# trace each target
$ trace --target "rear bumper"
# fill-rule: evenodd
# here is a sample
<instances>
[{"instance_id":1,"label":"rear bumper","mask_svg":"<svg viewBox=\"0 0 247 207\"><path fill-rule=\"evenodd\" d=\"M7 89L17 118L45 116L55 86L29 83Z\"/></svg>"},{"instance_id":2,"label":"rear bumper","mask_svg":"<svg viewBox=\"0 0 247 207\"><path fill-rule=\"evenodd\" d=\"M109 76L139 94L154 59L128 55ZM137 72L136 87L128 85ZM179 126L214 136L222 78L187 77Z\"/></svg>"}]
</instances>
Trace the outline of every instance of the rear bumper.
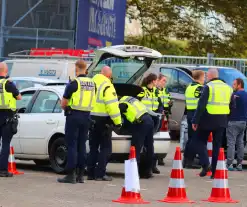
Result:
<instances>
[{"instance_id":1,"label":"rear bumper","mask_svg":"<svg viewBox=\"0 0 247 207\"><path fill-rule=\"evenodd\" d=\"M112 154L128 154L130 149L131 143L131 136L123 135L118 135L114 133L112 139ZM168 153L170 145L170 136L168 132L159 132L154 135L154 150L156 154L165 156Z\"/></svg>"}]
</instances>

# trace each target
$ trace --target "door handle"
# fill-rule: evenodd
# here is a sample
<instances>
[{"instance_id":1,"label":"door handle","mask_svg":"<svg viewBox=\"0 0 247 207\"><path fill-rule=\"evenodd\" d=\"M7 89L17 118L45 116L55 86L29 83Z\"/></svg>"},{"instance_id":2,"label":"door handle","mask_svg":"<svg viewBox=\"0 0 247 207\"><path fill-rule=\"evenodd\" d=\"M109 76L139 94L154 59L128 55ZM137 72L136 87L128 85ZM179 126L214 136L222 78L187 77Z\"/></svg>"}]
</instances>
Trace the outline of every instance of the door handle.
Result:
<instances>
[{"instance_id":1,"label":"door handle","mask_svg":"<svg viewBox=\"0 0 247 207\"><path fill-rule=\"evenodd\" d=\"M50 120L50 119L45 122L48 124L55 124L56 123L55 120Z\"/></svg>"}]
</instances>

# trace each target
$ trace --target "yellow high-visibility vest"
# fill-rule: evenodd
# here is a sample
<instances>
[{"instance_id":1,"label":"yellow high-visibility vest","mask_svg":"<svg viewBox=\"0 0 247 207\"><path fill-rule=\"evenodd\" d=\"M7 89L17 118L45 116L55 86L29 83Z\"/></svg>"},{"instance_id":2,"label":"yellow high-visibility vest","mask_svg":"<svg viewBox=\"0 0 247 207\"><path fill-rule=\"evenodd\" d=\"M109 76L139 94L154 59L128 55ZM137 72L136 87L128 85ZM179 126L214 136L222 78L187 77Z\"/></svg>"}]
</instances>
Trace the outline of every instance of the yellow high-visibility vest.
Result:
<instances>
[{"instance_id":1,"label":"yellow high-visibility vest","mask_svg":"<svg viewBox=\"0 0 247 207\"><path fill-rule=\"evenodd\" d=\"M157 88L154 87L152 92L149 91L148 88L144 87L142 87L144 91L138 94L138 97L142 98L141 101L148 109L152 111L156 111L158 109L159 103L158 99L160 96L158 91L157 93Z\"/></svg>"},{"instance_id":2,"label":"yellow high-visibility vest","mask_svg":"<svg viewBox=\"0 0 247 207\"><path fill-rule=\"evenodd\" d=\"M105 117L111 116L110 117L116 126L122 123L122 121L119 107L119 103L117 95L114 87L110 80L108 78L101 74L97 74L93 77L93 81L95 82L97 90L96 95L96 101L95 106L92 112L91 111L91 115Z\"/></svg>"},{"instance_id":3,"label":"yellow high-visibility vest","mask_svg":"<svg viewBox=\"0 0 247 207\"><path fill-rule=\"evenodd\" d=\"M6 91L5 88L6 84L8 80L9 79L0 79L0 109L11 109L9 110L15 111L16 109L16 100L12 93Z\"/></svg>"},{"instance_id":4,"label":"yellow high-visibility vest","mask_svg":"<svg viewBox=\"0 0 247 207\"><path fill-rule=\"evenodd\" d=\"M127 111L124 113L123 113L126 117L127 120L132 123L140 118L143 114L147 113L147 110L145 105L135 98L130 96L125 96L121 98L119 102L120 104L122 103L126 103L128 106Z\"/></svg>"},{"instance_id":5,"label":"yellow high-visibility vest","mask_svg":"<svg viewBox=\"0 0 247 207\"><path fill-rule=\"evenodd\" d=\"M164 89L159 89L159 93L161 93L159 95L161 99L161 101L163 105L165 108L169 107L169 104L168 104L170 101L171 97L169 91L168 93L166 88L162 88Z\"/></svg>"},{"instance_id":6,"label":"yellow high-visibility vest","mask_svg":"<svg viewBox=\"0 0 247 207\"><path fill-rule=\"evenodd\" d=\"M230 110L229 105L231 100L231 96L233 91L232 88L222 81L220 80L214 80L206 84L209 88L209 95L208 102L206 108L209 114L217 114L221 115L222 114L226 114L226 115L230 113Z\"/></svg>"},{"instance_id":7,"label":"yellow high-visibility vest","mask_svg":"<svg viewBox=\"0 0 247 207\"><path fill-rule=\"evenodd\" d=\"M95 85L92 79L91 78L83 77L79 77L75 79L77 81L78 87L77 91L72 94L72 96L69 101L68 106L69 106L73 109L83 111L92 111L93 108L95 104Z\"/></svg>"},{"instance_id":8,"label":"yellow high-visibility vest","mask_svg":"<svg viewBox=\"0 0 247 207\"><path fill-rule=\"evenodd\" d=\"M196 89L201 86L203 85L199 84L190 84L186 89L185 93L186 105L186 109L190 110L194 110L197 109L199 98L200 97L195 97L196 93Z\"/></svg>"}]
</instances>

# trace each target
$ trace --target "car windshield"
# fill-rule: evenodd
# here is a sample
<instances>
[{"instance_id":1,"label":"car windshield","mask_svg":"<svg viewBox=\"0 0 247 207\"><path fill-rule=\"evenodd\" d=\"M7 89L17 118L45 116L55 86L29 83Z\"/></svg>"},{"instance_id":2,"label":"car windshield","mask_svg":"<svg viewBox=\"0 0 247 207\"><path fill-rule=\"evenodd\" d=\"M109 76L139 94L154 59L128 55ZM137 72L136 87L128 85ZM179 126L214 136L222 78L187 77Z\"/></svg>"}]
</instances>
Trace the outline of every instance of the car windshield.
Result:
<instances>
[{"instance_id":1,"label":"car windshield","mask_svg":"<svg viewBox=\"0 0 247 207\"><path fill-rule=\"evenodd\" d=\"M111 57L100 62L99 63L95 69L93 69L92 74L93 75L100 73L102 67L107 65L107 66L111 67L113 73L112 75L113 79L113 83L127 83L130 78L137 72L142 68L147 66L146 65L145 61L140 58L138 59L130 59L132 58L124 59L115 57Z\"/></svg>"},{"instance_id":2,"label":"car windshield","mask_svg":"<svg viewBox=\"0 0 247 207\"><path fill-rule=\"evenodd\" d=\"M243 79L245 87L244 87L247 92L247 78L244 76L245 75L236 69L232 68L218 68L219 74L219 78L225 81L228 85L232 86L234 80L238 78L239 78ZM206 72L207 72L209 68L198 68L195 70L202 70Z\"/></svg>"}]
</instances>

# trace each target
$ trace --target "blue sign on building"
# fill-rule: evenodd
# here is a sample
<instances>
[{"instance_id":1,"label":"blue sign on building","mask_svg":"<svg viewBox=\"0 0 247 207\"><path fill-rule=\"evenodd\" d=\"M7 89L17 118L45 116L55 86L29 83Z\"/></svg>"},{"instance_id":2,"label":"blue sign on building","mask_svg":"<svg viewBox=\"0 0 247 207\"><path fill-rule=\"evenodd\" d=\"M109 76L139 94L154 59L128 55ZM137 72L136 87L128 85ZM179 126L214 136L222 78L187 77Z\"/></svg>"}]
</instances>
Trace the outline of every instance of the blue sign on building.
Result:
<instances>
[{"instance_id":1,"label":"blue sign on building","mask_svg":"<svg viewBox=\"0 0 247 207\"><path fill-rule=\"evenodd\" d=\"M76 44L76 49L88 49L107 46L123 44L124 42L125 14L126 16L126 0L78 0L78 17L77 21Z\"/></svg>"}]
</instances>

